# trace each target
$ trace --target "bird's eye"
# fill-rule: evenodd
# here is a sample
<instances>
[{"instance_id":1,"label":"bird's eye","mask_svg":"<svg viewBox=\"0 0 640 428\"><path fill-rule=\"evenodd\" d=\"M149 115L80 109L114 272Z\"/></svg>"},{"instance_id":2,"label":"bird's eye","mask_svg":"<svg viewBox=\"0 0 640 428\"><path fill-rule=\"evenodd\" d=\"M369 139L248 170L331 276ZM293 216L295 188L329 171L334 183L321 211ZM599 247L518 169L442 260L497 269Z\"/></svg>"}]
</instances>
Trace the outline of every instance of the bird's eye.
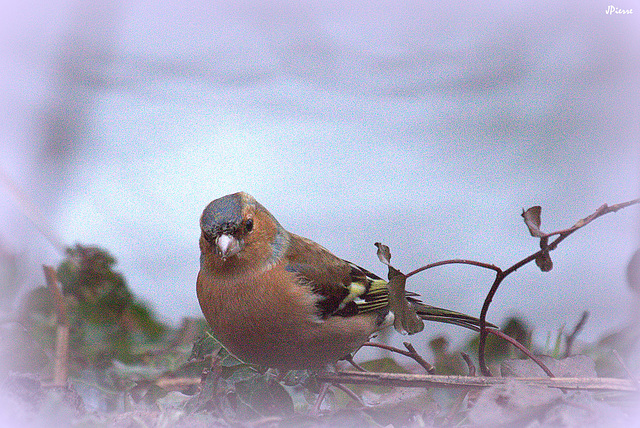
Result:
<instances>
[{"instance_id":1,"label":"bird's eye","mask_svg":"<svg viewBox=\"0 0 640 428\"><path fill-rule=\"evenodd\" d=\"M251 231L253 228L254 224L252 219L248 219L245 224L245 228L247 232L251 232Z\"/></svg>"}]
</instances>

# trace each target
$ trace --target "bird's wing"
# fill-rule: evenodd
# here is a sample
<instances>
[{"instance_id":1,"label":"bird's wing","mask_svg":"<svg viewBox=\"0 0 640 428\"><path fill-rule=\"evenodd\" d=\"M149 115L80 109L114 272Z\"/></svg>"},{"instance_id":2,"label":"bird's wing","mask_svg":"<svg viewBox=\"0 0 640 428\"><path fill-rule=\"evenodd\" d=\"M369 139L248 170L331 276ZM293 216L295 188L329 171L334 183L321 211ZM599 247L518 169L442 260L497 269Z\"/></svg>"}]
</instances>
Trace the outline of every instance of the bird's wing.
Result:
<instances>
[{"instance_id":1,"label":"bird's wing","mask_svg":"<svg viewBox=\"0 0 640 428\"><path fill-rule=\"evenodd\" d=\"M309 286L319 298L317 304L322 319L331 316L350 316L375 310L386 310L388 300L372 302L379 297L384 297L384 293L370 293L376 288L374 283L379 282L383 285L387 283L375 275L358 266L337 257L318 244L308 239L292 234L290 247L285 258L287 270L296 274L300 284ZM371 300L366 306L359 306L365 299Z\"/></svg>"},{"instance_id":2,"label":"bird's wing","mask_svg":"<svg viewBox=\"0 0 640 428\"><path fill-rule=\"evenodd\" d=\"M357 308L357 313L373 311L388 311L389 303L389 291L387 282L376 275L363 268L352 263L348 262L352 269L352 279L368 283L367 290L356 297L355 301ZM423 320L446 323L455 325L470 329L475 331L479 331L479 319L475 317L462 313L425 304L420 300L420 295L406 290L405 295L407 299L413 306L417 313ZM491 328L498 328L494 325L487 322L486 325Z\"/></svg>"},{"instance_id":3,"label":"bird's wing","mask_svg":"<svg viewBox=\"0 0 640 428\"><path fill-rule=\"evenodd\" d=\"M286 269L296 274L301 284L310 286L314 293L319 296L317 304L321 318L332 316L351 316L362 313L377 312L381 323L389 310L389 292L386 281L373 273L359 266L339 258L311 240L292 234L291 245L286 257ZM416 293L406 291L406 296L422 319L456 325L478 331L479 320L474 317L458 312L424 304ZM496 327L488 322L487 327Z\"/></svg>"},{"instance_id":4,"label":"bird's wing","mask_svg":"<svg viewBox=\"0 0 640 428\"><path fill-rule=\"evenodd\" d=\"M476 331L479 331L479 319L475 317L458 312L429 305L424 304L420 299L421 295L409 291L405 291L405 297L413 306L417 313L423 320L446 323L456 325ZM376 275L363 268L352 263L349 263L355 271L357 271L366 276L370 284L366 293L363 293L356 302L358 307L358 312L365 312L389 307L389 294L388 283ZM487 321L486 326L492 328L499 328Z\"/></svg>"}]
</instances>

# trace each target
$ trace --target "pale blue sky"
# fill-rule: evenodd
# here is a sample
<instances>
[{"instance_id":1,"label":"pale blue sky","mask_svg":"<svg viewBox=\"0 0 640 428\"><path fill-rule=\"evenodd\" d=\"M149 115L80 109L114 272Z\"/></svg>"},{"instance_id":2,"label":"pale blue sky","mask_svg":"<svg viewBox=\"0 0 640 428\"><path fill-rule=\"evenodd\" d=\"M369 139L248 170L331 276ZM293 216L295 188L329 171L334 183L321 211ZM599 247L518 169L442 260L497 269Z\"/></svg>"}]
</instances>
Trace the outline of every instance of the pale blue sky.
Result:
<instances>
[{"instance_id":1,"label":"pale blue sky","mask_svg":"<svg viewBox=\"0 0 640 428\"><path fill-rule=\"evenodd\" d=\"M56 8L34 0L2 18L15 24L3 26L2 113L2 166L31 195L64 243L100 244L115 254L132 290L169 321L200 314L194 290L198 265L198 216L209 200L241 189L255 195L290 231L312 238L338 255L384 275L372 244L378 240L390 245L397 268L407 271L436 260L464 257L507 266L537 250L520 217L522 207L543 205L543 230L566 228L601 205L636 198L640 192L639 83L640 14L614 16L605 14L606 2L483 3L411 1L402 3L370 2L152 2L55 2ZM544 274L529 265L505 281L492 306L490 318L497 321L514 312L527 318L541 337L565 324L573 326L584 309L593 313L584 337L594 338L607 329L625 323L632 299L624 281L624 267L638 244L639 209L633 208L604 218L566 240L554 254L555 270ZM456 265L429 271L409 283L428 302L477 315L491 282L490 273ZM3 196L0 206L4 246L26 252L35 266L60 260L24 218L11 198Z\"/></svg>"}]
</instances>

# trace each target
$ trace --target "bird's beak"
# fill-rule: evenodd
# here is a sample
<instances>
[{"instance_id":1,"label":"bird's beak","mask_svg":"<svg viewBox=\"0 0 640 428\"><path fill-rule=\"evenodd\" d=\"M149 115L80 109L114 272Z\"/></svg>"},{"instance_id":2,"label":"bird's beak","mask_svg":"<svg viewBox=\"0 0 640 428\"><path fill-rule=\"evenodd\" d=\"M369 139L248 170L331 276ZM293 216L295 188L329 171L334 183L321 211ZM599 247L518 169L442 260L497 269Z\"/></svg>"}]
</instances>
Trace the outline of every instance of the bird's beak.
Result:
<instances>
[{"instance_id":1,"label":"bird's beak","mask_svg":"<svg viewBox=\"0 0 640 428\"><path fill-rule=\"evenodd\" d=\"M240 250L240 243L237 238L227 234L222 234L216 238L215 243L217 251L222 258L226 259L237 254Z\"/></svg>"}]
</instances>

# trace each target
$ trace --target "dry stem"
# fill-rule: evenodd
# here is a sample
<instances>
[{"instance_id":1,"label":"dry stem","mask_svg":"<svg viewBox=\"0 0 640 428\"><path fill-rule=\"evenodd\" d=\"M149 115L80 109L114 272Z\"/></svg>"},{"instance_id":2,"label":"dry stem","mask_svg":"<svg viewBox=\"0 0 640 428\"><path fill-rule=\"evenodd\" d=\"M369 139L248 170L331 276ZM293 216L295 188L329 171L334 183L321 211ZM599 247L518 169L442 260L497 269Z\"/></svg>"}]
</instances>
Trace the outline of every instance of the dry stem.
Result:
<instances>
[{"instance_id":1,"label":"dry stem","mask_svg":"<svg viewBox=\"0 0 640 428\"><path fill-rule=\"evenodd\" d=\"M432 387L471 388L483 388L503 384L512 380L520 381L530 385L547 386L547 387L577 390L632 392L639 392L632 380L612 378L552 378L530 377L515 378L491 377L451 376L410 374L359 372L321 372L317 374L317 379L321 382L337 384L360 384L411 387Z\"/></svg>"},{"instance_id":2,"label":"dry stem","mask_svg":"<svg viewBox=\"0 0 640 428\"><path fill-rule=\"evenodd\" d=\"M62 293L59 287L56 272L51 266L42 265L47 284L47 286L52 294L55 306L56 320L56 353L54 363L54 375L53 386L66 386L68 378L69 331L69 325Z\"/></svg>"}]
</instances>

